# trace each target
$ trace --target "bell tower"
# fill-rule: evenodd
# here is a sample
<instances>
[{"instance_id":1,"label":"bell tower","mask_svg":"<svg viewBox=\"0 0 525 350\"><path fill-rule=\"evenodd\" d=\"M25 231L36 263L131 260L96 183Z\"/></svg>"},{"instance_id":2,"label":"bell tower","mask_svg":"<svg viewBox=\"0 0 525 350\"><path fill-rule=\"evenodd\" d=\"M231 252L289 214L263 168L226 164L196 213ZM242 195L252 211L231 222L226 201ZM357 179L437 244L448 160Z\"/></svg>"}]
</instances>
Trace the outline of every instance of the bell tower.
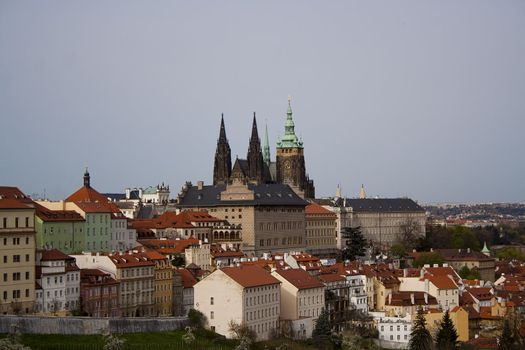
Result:
<instances>
[{"instance_id":1,"label":"bell tower","mask_svg":"<svg viewBox=\"0 0 525 350\"><path fill-rule=\"evenodd\" d=\"M288 97L288 105L287 116L285 124L285 133L283 137L278 140L276 151L276 177L277 183L287 184L300 196L304 198L315 198L315 192L313 183L306 174L303 142L295 135L295 127L291 105L291 97Z\"/></svg>"}]
</instances>

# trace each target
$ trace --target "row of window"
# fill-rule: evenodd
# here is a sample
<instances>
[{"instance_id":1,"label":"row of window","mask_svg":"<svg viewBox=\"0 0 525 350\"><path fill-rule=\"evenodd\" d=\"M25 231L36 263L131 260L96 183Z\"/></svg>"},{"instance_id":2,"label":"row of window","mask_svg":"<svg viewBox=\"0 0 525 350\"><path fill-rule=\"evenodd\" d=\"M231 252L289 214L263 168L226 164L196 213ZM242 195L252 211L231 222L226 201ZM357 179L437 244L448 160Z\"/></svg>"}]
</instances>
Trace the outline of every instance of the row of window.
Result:
<instances>
[{"instance_id":1,"label":"row of window","mask_svg":"<svg viewBox=\"0 0 525 350\"><path fill-rule=\"evenodd\" d=\"M292 237L285 237L280 240L282 246L283 245L292 245L302 244L302 237L300 236L294 236ZM269 238L265 240L263 239L259 240L259 246L262 247L266 245L267 246L272 246L272 239ZM274 238L273 241L273 246L278 246L279 244L279 238Z\"/></svg>"},{"instance_id":2,"label":"row of window","mask_svg":"<svg viewBox=\"0 0 525 350\"><path fill-rule=\"evenodd\" d=\"M15 272L13 273L12 274L12 281L17 281L21 280L21 273L19 272ZM8 273L3 273L3 280L4 282L8 282ZM25 273L25 280L29 280L30 278L30 272L28 271L26 272Z\"/></svg>"},{"instance_id":3,"label":"row of window","mask_svg":"<svg viewBox=\"0 0 525 350\"><path fill-rule=\"evenodd\" d=\"M299 229L303 228L303 222L301 221L289 221L288 222L284 222L262 223L264 222L259 223L259 230L264 231L279 231L286 230Z\"/></svg>"},{"instance_id":4,"label":"row of window","mask_svg":"<svg viewBox=\"0 0 525 350\"><path fill-rule=\"evenodd\" d=\"M11 241L12 243L12 245L20 245L22 241L23 242L25 241L25 244L28 245L29 245L30 241L29 237L25 237L25 240L20 240L22 239L19 237L13 237ZM8 245L8 238L3 238L3 244L4 246Z\"/></svg>"},{"instance_id":5,"label":"row of window","mask_svg":"<svg viewBox=\"0 0 525 350\"><path fill-rule=\"evenodd\" d=\"M17 254L12 256L12 261L13 263L17 263L21 262L21 256ZM9 256L5 255L3 257L3 263L8 263L8 257ZM27 254L25 256L25 261L28 262L30 261L30 256L31 255Z\"/></svg>"},{"instance_id":6,"label":"row of window","mask_svg":"<svg viewBox=\"0 0 525 350\"><path fill-rule=\"evenodd\" d=\"M269 317L277 316L278 315L278 311L277 307L273 307L271 308L267 308L263 310L261 310L246 312L246 320L249 321L257 320L264 317L264 318Z\"/></svg>"},{"instance_id":7,"label":"row of window","mask_svg":"<svg viewBox=\"0 0 525 350\"><path fill-rule=\"evenodd\" d=\"M21 290L13 290L12 293L12 299L17 299L21 298ZM7 291L3 291L3 299L5 302L8 298L8 293ZM29 297L30 291L29 293L29 289L25 289L25 296L26 298Z\"/></svg>"},{"instance_id":8,"label":"row of window","mask_svg":"<svg viewBox=\"0 0 525 350\"><path fill-rule=\"evenodd\" d=\"M8 224L10 224L11 219L9 221L7 217L4 217L2 220L2 228L17 228L24 227L26 228L31 227L30 224L30 219L29 217L25 217L24 219L25 226L21 226L20 223L22 222L21 218L17 217L15 217L14 224L14 226L9 227Z\"/></svg>"}]
</instances>

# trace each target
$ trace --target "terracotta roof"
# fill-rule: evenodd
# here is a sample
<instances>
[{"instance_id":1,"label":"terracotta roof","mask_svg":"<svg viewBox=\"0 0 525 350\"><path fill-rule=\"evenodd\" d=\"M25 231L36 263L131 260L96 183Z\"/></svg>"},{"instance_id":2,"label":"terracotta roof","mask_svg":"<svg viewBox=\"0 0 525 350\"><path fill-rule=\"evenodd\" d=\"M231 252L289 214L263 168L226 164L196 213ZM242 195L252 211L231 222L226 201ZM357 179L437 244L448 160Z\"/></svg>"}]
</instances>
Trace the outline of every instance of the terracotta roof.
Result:
<instances>
[{"instance_id":1,"label":"terracotta roof","mask_svg":"<svg viewBox=\"0 0 525 350\"><path fill-rule=\"evenodd\" d=\"M82 269L80 270L82 278L85 275L100 276L111 275L98 269Z\"/></svg>"},{"instance_id":2,"label":"terracotta roof","mask_svg":"<svg viewBox=\"0 0 525 350\"><path fill-rule=\"evenodd\" d=\"M343 276L336 274L322 274L317 276L321 282L330 283L328 282L333 282L346 281L346 278Z\"/></svg>"},{"instance_id":3,"label":"terracotta roof","mask_svg":"<svg viewBox=\"0 0 525 350\"><path fill-rule=\"evenodd\" d=\"M479 301L484 301L491 300L494 296L491 292L491 288L481 288L477 287L479 288L471 288L467 289L468 292Z\"/></svg>"},{"instance_id":4,"label":"terracotta roof","mask_svg":"<svg viewBox=\"0 0 525 350\"><path fill-rule=\"evenodd\" d=\"M147 249L141 254L143 254L147 257L152 260L167 260L167 258L163 255L156 251L152 249Z\"/></svg>"},{"instance_id":5,"label":"terracotta roof","mask_svg":"<svg viewBox=\"0 0 525 350\"><path fill-rule=\"evenodd\" d=\"M93 202L108 203L108 198L103 195L94 189L90 187L83 186L64 200L67 202Z\"/></svg>"},{"instance_id":6,"label":"terracotta roof","mask_svg":"<svg viewBox=\"0 0 525 350\"><path fill-rule=\"evenodd\" d=\"M283 278L289 282L299 290L315 288L320 288L325 286L315 278L305 271L300 268L297 269L276 270L276 273L283 277Z\"/></svg>"},{"instance_id":7,"label":"terracotta roof","mask_svg":"<svg viewBox=\"0 0 525 350\"><path fill-rule=\"evenodd\" d=\"M114 212L112 207L107 203L99 202L75 202L76 205L83 211L87 213L112 213Z\"/></svg>"},{"instance_id":8,"label":"terracotta roof","mask_svg":"<svg viewBox=\"0 0 525 350\"><path fill-rule=\"evenodd\" d=\"M482 253L477 251L464 249L435 249L434 251L441 255L445 261L489 261L491 260L494 261L495 259L488 257Z\"/></svg>"},{"instance_id":9,"label":"terracotta roof","mask_svg":"<svg viewBox=\"0 0 525 350\"><path fill-rule=\"evenodd\" d=\"M119 253L107 254L103 254L109 257L112 262L114 263L117 268L129 268L134 267L153 266L156 264L142 253L138 253L132 252L131 254L126 252L121 254Z\"/></svg>"},{"instance_id":10,"label":"terracotta roof","mask_svg":"<svg viewBox=\"0 0 525 350\"><path fill-rule=\"evenodd\" d=\"M434 276L426 275L425 278L427 279L432 283L439 289L457 289L458 287L454 281L450 278L445 276Z\"/></svg>"},{"instance_id":11,"label":"terracotta roof","mask_svg":"<svg viewBox=\"0 0 525 350\"><path fill-rule=\"evenodd\" d=\"M28 203L23 203L22 201L15 199L0 199L0 209L32 209L32 206Z\"/></svg>"},{"instance_id":12,"label":"terracotta roof","mask_svg":"<svg viewBox=\"0 0 525 350\"><path fill-rule=\"evenodd\" d=\"M27 196L19 189L16 187L4 186L0 186L0 199L15 199L20 200L23 202L32 202L32 200Z\"/></svg>"},{"instance_id":13,"label":"terracotta roof","mask_svg":"<svg viewBox=\"0 0 525 350\"><path fill-rule=\"evenodd\" d=\"M49 250L38 250L38 252L40 252L42 257L40 261L51 261L62 260L66 260L75 259L71 257L56 249L51 249Z\"/></svg>"},{"instance_id":14,"label":"terracotta roof","mask_svg":"<svg viewBox=\"0 0 525 350\"><path fill-rule=\"evenodd\" d=\"M177 269L173 271L181 276L181 278L183 283L183 287L186 288L191 288L198 282L188 269Z\"/></svg>"},{"instance_id":15,"label":"terracotta roof","mask_svg":"<svg viewBox=\"0 0 525 350\"><path fill-rule=\"evenodd\" d=\"M489 338L483 337L477 337L479 338L475 338L468 341L469 344L474 345L476 349L482 350L486 350L497 349L498 347L497 338L493 337Z\"/></svg>"},{"instance_id":16,"label":"terracotta roof","mask_svg":"<svg viewBox=\"0 0 525 350\"><path fill-rule=\"evenodd\" d=\"M312 215L318 216L320 215L325 216L328 218L334 219L337 217L334 213L318 204L314 202L310 202L305 208L305 212L307 220L309 215Z\"/></svg>"},{"instance_id":17,"label":"terracotta roof","mask_svg":"<svg viewBox=\"0 0 525 350\"><path fill-rule=\"evenodd\" d=\"M268 285L277 284L281 282L264 269L258 266L241 266L239 267L225 267L220 270L243 287L246 288Z\"/></svg>"},{"instance_id":18,"label":"terracotta roof","mask_svg":"<svg viewBox=\"0 0 525 350\"><path fill-rule=\"evenodd\" d=\"M36 211L35 213L42 221L47 222L59 222L80 221L85 221L83 217L78 213L74 211L70 210L51 210L35 202L35 207Z\"/></svg>"},{"instance_id":19,"label":"terracotta roof","mask_svg":"<svg viewBox=\"0 0 525 350\"><path fill-rule=\"evenodd\" d=\"M425 301L425 292L418 292L404 291L402 292L391 293L392 297L389 296L386 301L386 305L393 306L401 306L430 305L438 305L436 298L428 294L427 293ZM414 299L414 302L412 302L412 295Z\"/></svg>"},{"instance_id":20,"label":"terracotta roof","mask_svg":"<svg viewBox=\"0 0 525 350\"><path fill-rule=\"evenodd\" d=\"M184 253L185 249L192 245L196 245L200 243L198 239L191 238L186 240L162 239L143 239L136 241L141 245L148 248L153 249L162 254L177 254Z\"/></svg>"}]
</instances>

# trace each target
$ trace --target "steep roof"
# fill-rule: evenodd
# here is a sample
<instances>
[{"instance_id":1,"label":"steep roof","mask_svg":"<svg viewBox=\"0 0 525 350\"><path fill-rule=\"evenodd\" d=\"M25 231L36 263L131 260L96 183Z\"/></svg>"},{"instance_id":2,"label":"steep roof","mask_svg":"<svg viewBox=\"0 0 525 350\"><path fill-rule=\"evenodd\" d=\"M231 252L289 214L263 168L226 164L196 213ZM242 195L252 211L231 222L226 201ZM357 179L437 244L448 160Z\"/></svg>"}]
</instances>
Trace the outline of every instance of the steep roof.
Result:
<instances>
[{"instance_id":1,"label":"steep roof","mask_svg":"<svg viewBox=\"0 0 525 350\"><path fill-rule=\"evenodd\" d=\"M445 260L452 261L490 261L490 260L494 261L494 259L487 256L480 252L469 249L435 249L434 251L440 254Z\"/></svg>"},{"instance_id":2,"label":"steep roof","mask_svg":"<svg viewBox=\"0 0 525 350\"><path fill-rule=\"evenodd\" d=\"M17 199L0 199L0 209L33 209L31 205L29 203L25 203Z\"/></svg>"},{"instance_id":3,"label":"steep roof","mask_svg":"<svg viewBox=\"0 0 525 350\"><path fill-rule=\"evenodd\" d=\"M143 246L148 248L153 249L162 254L179 254L184 252L189 246L199 244L199 240L194 238L184 240L166 239L148 239L138 240L137 242Z\"/></svg>"},{"instance_id":4,"label":"steep roof","mask_svg":"<svg viewBox=\"0 0 525 350\"><path fill-rule=\"evenodd\" d=\"M268 272L264 269L258 266L242 266L238 267L226 267L219 270L223 272L228 276L243 287L246 288L269 285L277 284L281 282L275 278Z\"/></svg>"},{"instance_id":5,"label":"steep roof","mask_svg":"<svg viewBox=\"0 0 525 350\"><path fill-rule=\"evenodd\" d=\"M390 297L386 299L386 304L390 306L405 306L424 305L428 306L429 305L438 305L437 299L431 295L427 294L425 300L425 292L420 292L405 291L401 292L392 293ZM413 302L411 301L413 296Z\"/></svg>"},{"instance_id":6,"label":"steep roof","mask_svg":"<svg viewBox=\"0 0 525 350\"><path fill-rule=\"evenodd\" d=\"M180 275L182 280L183 286L185 288L191 288L198 282L188 269L177 269L173 271Z\"/></svg>"},{"instance_id":7,"label":"steep roof","mask_svg":"<svg viewBox=\"0 0 525 350\"><path fill-rule=\"evenodd\" d=\"M454 281L450 278L446 276L437 275L437 276L426 275L425 278L429 280L432 283L439 289L457 289L458 287Z\"/></svg>"},{"instance_id":8,"label":"steep roof","mask_svg":"<svg viewBox=\"0 0 525 350\"><path fill-rule=\"evenodd\" d=\"M91 187L82 186L75 192L65 199L66 202L95 202L108 203L108 199L97 191Z\"/></svg>"},{"instance_id":9,"label":"steep roof","mask_svg":"<svg viewBox=\"0 0 525 350\"><path fill-rule=\"evenodd\" d=\"M276 273L283 277L286 280L298 289L301 290L305 289L320 288L324 286L323 284L318 281L318 280L302 269L300 268L296 269L276 270Z\"/></svg>"},{"instance_id":10,"label":"steep roof","mask_svg":"<svg viewBox=\"0 0 525 350\"><path fill-rule=\"evenodd\" d=\"M306 206L308 203L297 195L288 185L278 184L263 184L259 185L251 184L247 184L248 189L254 191L254 199L240 200L225 200L221 201L220 196L221 192L226 190L226 185L204 186L200 189L196 186L188 187L187 191L179 199L178 206L182 208L189 207L215 206L236 205L254 205L252 206L265 205L296 206Z\"/></svg>"}]
</instances>

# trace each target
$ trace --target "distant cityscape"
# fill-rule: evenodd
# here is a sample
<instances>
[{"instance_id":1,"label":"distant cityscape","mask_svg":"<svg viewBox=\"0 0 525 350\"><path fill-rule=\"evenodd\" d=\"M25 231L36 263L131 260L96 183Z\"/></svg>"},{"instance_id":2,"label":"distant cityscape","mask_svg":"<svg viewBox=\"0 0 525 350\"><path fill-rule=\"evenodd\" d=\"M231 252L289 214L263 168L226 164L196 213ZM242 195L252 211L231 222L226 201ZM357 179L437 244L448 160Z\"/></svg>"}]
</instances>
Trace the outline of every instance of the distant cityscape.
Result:
<instances>
[{"instance_id":1,"label":"distant cityscape","mask_svg":"<svg viewBox=\"0 0 525 350\"><path fill-rule=\"evenodd\" d=\"M235 326L254 332L257 340L268 340L278 336L296 340L315 339L325 321L330 333L359 329L361 336L385 348L408 348L417 317L423 317L431 334L439 333L442 319L449 317L457 333L457 341L483 349L496 347L509 317L519 317L518 329L523 329L522 317L525 310L525 204L420 205L411 198L369 198L363 185L353 199L343 196L338 186L333 197L316 198L314 182L307 173L305 143L296 135L291 103L289 98L283 135L277 143L273 160L266 130L262 145L255 113L253 118L246 159L232 159L225 118L221 117L213 168L213 184L187 181L176 190L164 183L143 188L130 186L114 193L101 193L96 190L96 176L86 168L79 176L79 187L61 201L32 198L16 187L0 186L0 269L2 276L0 287L0 331L5 332L7 315L68 317L140 319L176 317L184 323L190 313L198 312L206 321L206 329L229 338L235 337ZM33 332L26 322L23 332Z\"/></svg>"}]
</instances>

